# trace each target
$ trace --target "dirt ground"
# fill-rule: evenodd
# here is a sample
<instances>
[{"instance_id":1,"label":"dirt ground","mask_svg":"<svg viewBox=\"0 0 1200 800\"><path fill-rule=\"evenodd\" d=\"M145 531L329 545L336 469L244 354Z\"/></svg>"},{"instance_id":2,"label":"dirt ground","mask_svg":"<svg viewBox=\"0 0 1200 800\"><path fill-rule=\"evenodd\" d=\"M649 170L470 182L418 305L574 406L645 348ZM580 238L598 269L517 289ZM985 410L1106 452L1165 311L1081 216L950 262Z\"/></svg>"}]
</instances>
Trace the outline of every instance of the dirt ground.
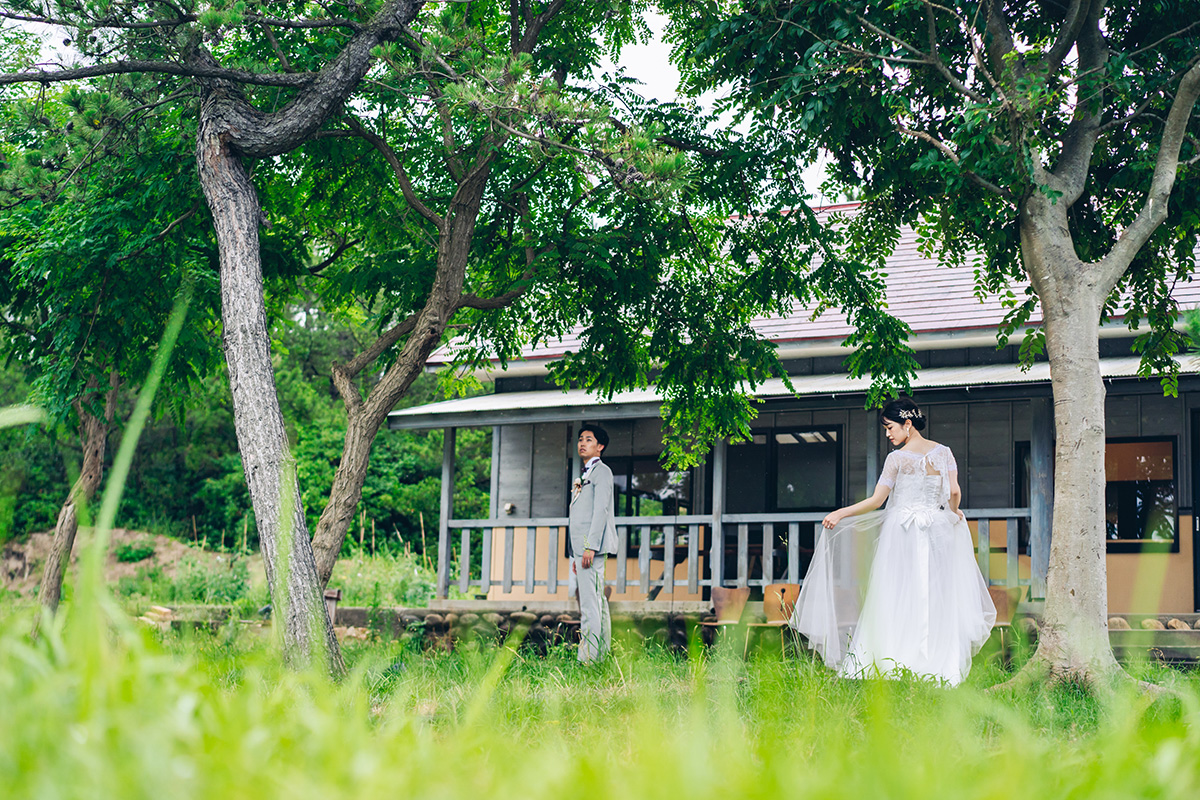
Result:
<instances>
[{"instance_id":1,"label":"dirt ground","mask_svg":"<svg viewBox=\"0 0 1200 800\"><path fill-rule=\"evenodd\" d=\"M105 568L107 582L114 584L123 577L135 575L139 570L158 565L166 575L173 576L180 562L186 557L196 560L216 560L220 553L194 547L169 537L129 529L114 529ZM0 555L0 579L3 589L17 593L24 598L35 599L45 559L50 549L53 531L32 534L26 542L6 542ZM136 542L149 542L154 548L154 554L138 562L129 563L117 561L114 553L119 546ZM89 538L90 530L82 529L76 541L72 559L72 569L76 566L83 545Z\"/></svg>"}]
</instances>

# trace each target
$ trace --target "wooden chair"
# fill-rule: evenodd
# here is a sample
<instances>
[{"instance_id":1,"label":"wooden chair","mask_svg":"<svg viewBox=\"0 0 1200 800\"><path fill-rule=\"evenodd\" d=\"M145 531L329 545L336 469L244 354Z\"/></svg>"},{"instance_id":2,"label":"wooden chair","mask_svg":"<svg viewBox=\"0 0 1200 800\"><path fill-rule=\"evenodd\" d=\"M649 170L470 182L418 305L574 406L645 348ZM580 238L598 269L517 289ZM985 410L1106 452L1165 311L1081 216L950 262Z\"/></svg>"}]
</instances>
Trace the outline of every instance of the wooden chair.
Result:
<instances>
[{"instance_id":1,"label":"wooden chair","mask_svg":"<svg viewBox=\"0 0 1200 800\"><path fill-rule=\"evenodd\" d=\"M777 629L780 633L781 655L786 655L786 643L788 636L788 625L800 593L801 588L800 584L779 583L767 585L764 589L763 609L766 621L761 623L751 623L747 625L744 654L748 653L749 642L751 637L752 629Z\"/></svg>"},{"instance_id":2,"label":"wooden chair","mask_svg":"<svg viewBox=\"0 0 1200 800\"><path fill-rule=\"evenodd\" d=\"M1011 645L1012 620L1019 605L1028 590L1028 586L1007 587L1003 586L989 586L988 590L996 610L996 620L993 627L999 634L1000 656L1005 663L1009 661L1009 649Z\"/></svg>"},{"instance_id":3,"label":"wooden chair","mask_svg":"<svg viewBox=\"0 0 1200 800\"><path fill-rule=\"evenodd\" d=\"M723 628L739 624L750 594L750 589L746 587L737 588L716 586L712 588L711 595L714 612L718 619L699 623L702 627L713 629L715 637L717 631Z\"/></svg>"}]
</instances>

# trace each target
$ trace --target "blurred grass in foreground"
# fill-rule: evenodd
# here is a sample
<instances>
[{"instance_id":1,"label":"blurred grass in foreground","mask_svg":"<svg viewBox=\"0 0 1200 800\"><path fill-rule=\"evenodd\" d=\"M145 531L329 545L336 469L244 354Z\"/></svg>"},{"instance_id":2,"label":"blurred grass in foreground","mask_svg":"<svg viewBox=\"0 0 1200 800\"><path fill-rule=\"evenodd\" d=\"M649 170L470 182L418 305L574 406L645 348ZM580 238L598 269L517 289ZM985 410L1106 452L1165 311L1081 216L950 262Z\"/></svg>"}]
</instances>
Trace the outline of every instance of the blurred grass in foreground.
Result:
<instances>
[{"instance_id":1,"label":"blurred grass in foreground","mask_svg":"<svg viewBox=\"0 0 1200 800\"><path fill-rule=\"evenodd\" d=\"M103 585L101 564L140 424L147 415L157 379L148 381L119 450L71 603L30 641L30 611L0 612L0 799L78 798L238 798L295 800L341 798L462 798L466 800L629 798L635 800L829 798L1195 798L1200 792L1200 683L1195 674L1138 666L1140 675L1177 688L1178 696L1152 704L1132 688L1102 704L1082 692L1063 689L1010 697L982 692L1005 675L981 660L968 685L950 692L917 682L853 682L837 680L812 660L742 659L734 642L684 659L650 648L618 643L614 658L599 667L581 667L566 647L542 657L490 646L463 647L454 654L421 654L400 642L349 648L353 672L338 685L316 674L284 670L273 646L233 626L214 635L158 635L133 624ZM159 376L187 305L182 299L156 358Z\"/></svg>"},{"instance_id":2,"label":"blurred grass in foreground","mask_svg":"<svg viewBox=\"0 0 1200 800\"><path fill-rule=\"evenodd\" d=\"M154 634L131 625L104 593L72 607L32 643L24 614L9 615L0 634L0 785L6 798L456 798L566 798L994 797L1195 798L1200 790L1200 684L1195 673L1143 666L1142 675L1177 688L1181 698L1152 703L1131 691L1104 705L1082 692L1063 689L1016 697L986 695L981 688L1005 674L978 664L972 685L948 692L919 682L842 682L808 659L781 661L764 654L748 662L719 648L687 660L654 649L619 647L616 658L601 667L582 668L565 646L544 657L488 646L447 654L420 654L396 642L356 646L347 655L356 666L351 677L338 686L317 675L291 673L280 666L270 642L232 629L214 634Z\"/></svg>"}]
</instances>

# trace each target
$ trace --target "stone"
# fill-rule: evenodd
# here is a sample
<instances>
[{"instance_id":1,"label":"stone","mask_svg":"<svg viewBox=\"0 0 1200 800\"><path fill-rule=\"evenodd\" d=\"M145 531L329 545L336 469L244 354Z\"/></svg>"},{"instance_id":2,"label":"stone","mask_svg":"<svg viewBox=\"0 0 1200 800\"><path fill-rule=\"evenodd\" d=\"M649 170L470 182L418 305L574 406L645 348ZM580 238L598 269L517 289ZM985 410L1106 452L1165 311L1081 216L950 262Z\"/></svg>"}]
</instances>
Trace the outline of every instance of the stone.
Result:
<instances>
[{"instance_id":1,"label":"stone","mask_svg":"<svg viewBox=\"0 0 1200 800\"><path fill-rule=\"evenodd\" d=\"M576 621L576 619L573 615L569 614L561 614L557 616L557 621L561 623L567 623Z\"/></svg>"},{"instance_id":2,"label":"stone","mask_svg":"<svg viewBox=\"0 0 1200 800\"><path fill-rule=\"evenodd\" d=\"M1148 630L1165 630L1166 628L1164 624L1159 620L1155 618L1146 618L1140 624L1141 628Z\"/></svg>"},{"instance_id":3,"label":"stone","mask_svg":"<svg viewBox=\"0 0 1200 800\"><path fill-rule=\"evenodd\" d=\"M514 624L531 626L538 621L538 616L528 612L520 611L510 613L509 618Z\"/></svg>"},{"instance_id":4,"label":"stone","mask_svg":"<svg viewBox=\"0 0 1200 800\"><path fill-rule=\"evenodd\" d=\"M348 626L334 626L333 631L340 642L350 639L362 641L368 641L371 637L371 633L368 628Z\"/></svg>"},{"instance_id":5,"label":"stone","mask_svg":"<svg viewBox=\"0 0 1200 800\"><path fill-rule=\"evenodd\" d=\"M1167 622L1166 627L1172 630L1191 630L1191 627L1185 622L1176 618L1172 618Z\"/></svg>"},{"instance_id":6,"label":"stone","mask_svg":"<svg viewBox=\"0 0 1200 800\"><path fill-rule=\"evenodd\" d=\"M504 619L500 614L493 612L489 612L482 616L483 621L494 626L498 627L503 623Z\"/></svg>"},{"instance_id":7,"label":"stone","mask_svg":"<svg viewBox=\"0 0 1200 800\"><path fill-rule=\"evenodd\" d=\"M539 623L544 626L548 626L553 625L556 621L555 615L550 614L544 614L539 618Z\"/></svg>"},{"instance_id":8,"label":"stone","mask_svg":"<svg viewBox=\"0 0 1200 800\"><path fill-rule=\"evenodd\" d=\"M439 626L444 624L445 622L444 618L440 615L435 613L430 613L425 616L425 621L428 626Z\"/></svg>"},{"instance_id":9,"label":"stone","mask_svg":"<svg viewBox=\"0 0 1200 800\"><path fill-rule=\"evenodd\" d=\"M1108 630L1130 630L1131 628L1129 622L1122 617L1116 616L1108 618Z\"/></svg>"},{"instance_id":10,"label":"stone","mask_svg":"<svg viewBox=\"0 0 1200 800\"><path fill-rule=\"evenodd\" d=\"M453 626L457 624L459 620L459 615L452 612L445 615L445 621L447 625Z\"/></svg>"},{"instance_id":11,"label":"stone","mask_svg":"<svg viewBox=\"0 0 1200 800\"><path fill-rule=\"evenodd\" d=\"M1200 618L1198 618L1194 624L1193 627L1195 629L1200 630Z\"/></svg>"},{"instance_id":12,"label":"stone","mask_svg":"<svg viewBox=\"0 0 1200 800\"><path fill-rule=\"evenodd\" d=\"M461 626L468 627L479 621L479 615L471 612L466 612L459 616L458 622Z\"/></svg>"}]
</instances>

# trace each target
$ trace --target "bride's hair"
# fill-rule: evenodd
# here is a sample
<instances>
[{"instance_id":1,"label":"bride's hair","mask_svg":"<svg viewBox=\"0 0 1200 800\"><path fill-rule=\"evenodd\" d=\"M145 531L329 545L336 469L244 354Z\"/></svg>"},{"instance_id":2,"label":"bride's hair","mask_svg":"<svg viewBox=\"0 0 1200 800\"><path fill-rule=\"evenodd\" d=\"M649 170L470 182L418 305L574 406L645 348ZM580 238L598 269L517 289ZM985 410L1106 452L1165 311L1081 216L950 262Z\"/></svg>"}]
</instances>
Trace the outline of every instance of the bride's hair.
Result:
<instances>
[{"instance_id":1,"label":"bride's hair","mask_svg":"<svg viewBox=\"0 0 1200 800\"><path fill-rule=\"evenodd\" d=\"M919 431L924 429L926 422L926 417L913 400L907 397L900 397L887 403L880 412L881 420L889 420L901 425L905 422L911 422L914 428Z\"/></svg>"}]
</instances>

